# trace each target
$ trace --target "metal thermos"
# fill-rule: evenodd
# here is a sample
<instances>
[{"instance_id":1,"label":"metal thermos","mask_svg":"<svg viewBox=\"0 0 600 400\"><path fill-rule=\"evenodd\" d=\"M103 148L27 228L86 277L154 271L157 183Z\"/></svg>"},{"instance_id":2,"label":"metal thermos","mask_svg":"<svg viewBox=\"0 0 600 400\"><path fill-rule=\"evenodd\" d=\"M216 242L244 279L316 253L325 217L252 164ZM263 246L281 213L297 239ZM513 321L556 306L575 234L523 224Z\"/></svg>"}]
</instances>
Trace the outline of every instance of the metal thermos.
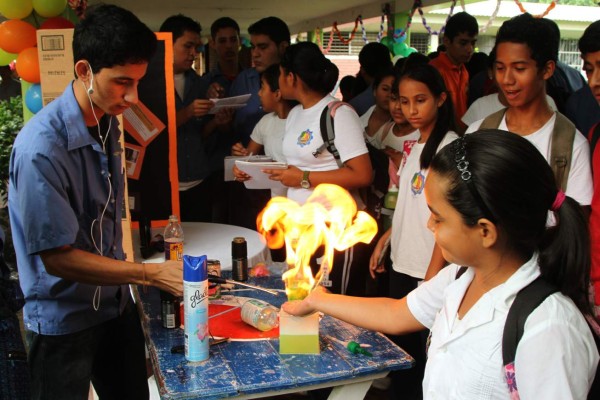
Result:
<instances>
[{"instance_id":1,"label":"metal thermos","mask_svg":"<svg viewBox=\"0 0 600 400\"><path fill-rule=\"evenodd\" d=\"M232 279L238 281L245 282L248 278L248 268L247 247L247 243L244 237L235 237L232 242Z\"/></svg>"}]
</instances>

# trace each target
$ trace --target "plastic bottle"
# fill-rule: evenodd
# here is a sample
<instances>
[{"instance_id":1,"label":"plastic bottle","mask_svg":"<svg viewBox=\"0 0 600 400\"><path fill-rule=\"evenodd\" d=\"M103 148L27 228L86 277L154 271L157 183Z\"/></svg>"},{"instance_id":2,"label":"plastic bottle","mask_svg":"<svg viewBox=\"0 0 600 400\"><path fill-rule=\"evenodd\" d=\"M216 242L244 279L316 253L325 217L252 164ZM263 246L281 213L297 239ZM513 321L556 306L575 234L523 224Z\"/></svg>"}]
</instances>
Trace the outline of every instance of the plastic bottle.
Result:
<instances>
[{"instance_id":1,"label":"plastic bottle","mask_svg":"<svg viewBox=\"0 0 600 400\"><path fill-rule=\"evenodd\" d=\"M396 205L398 197L398 189L396 185L392 185L388 190L384 198L384 204L381 212L383 216L383 229L386 230L390 228L392 223L392 219Z\"/></svg>"},{"instance_id":2,"label":"plastic bottle","mask_svg":"<svg viewBox=\"0 0 600 400\"><path fill-rule=\"evenodd\" d=\"M165 260L174 260L181 261L183 258L183 253L184 235L183 230L177 216L175 215L170 215L168 223L164 231Z\"/></svg>"},{"instance_id":3,"label":"plastic bottle","mask_svg":"<svg viewBox=\"0 0 600 400\"><path fill-rule=\"evenodd\" d=\"M176 260L181 261L183 258L183 245L184 237L183 230L176 215L170 215L168 223L164 231L164 240L165 260ZM168 328L175 328L180 326L180 301L176 296L164 291L160 291L161 305L161 315L163 327Z\"/></svg>"},{"instance_id":4,"label":"plastic bottle","mask_svg":"<svg viewBox=\"0 0 600 400\"><path fill-rule=\"evenodd\" d=\"M184 338L185 356L188 361L195 362L206 360L209 356L209 341L210 337L208 325L208 289L207 258L205 255L197 257L185 255L183 259L184 268L183 273L184 309L184 317L185 321L184 332Z\"/></svg>"},{"instance_id":5,"label":"plastic bottle","mask_svg":"<svg viewBox=\"0 0 600 400\"><path fill-rule=\"evenodd\" d=\"M279 326L278 315L278 310L268 303L255 299L251 299L244 303L241 310L241 317L244 322L262 331L267 331Z\"/></svg>"}]
</instances>

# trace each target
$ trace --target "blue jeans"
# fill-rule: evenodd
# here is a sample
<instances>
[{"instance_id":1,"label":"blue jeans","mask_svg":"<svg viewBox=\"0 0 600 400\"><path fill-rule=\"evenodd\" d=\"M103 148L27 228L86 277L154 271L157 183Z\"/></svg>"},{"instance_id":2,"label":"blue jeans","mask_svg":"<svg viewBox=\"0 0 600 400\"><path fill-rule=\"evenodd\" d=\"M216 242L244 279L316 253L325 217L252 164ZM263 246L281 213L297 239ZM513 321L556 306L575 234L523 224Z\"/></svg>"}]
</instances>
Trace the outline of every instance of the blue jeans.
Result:
<instances>
[{"instance_id":1,"label":"blue jeans","mask_svg":"<svg viewBox=\"0 0 600 400\"><path fill-rule=\"evenodd\" d=\"M31 331L27 332L30 349L28 356L31 379L32 399L83 400L88 398L90 380L101 399L149 399L149 393L146 368L145 349L145 342L139 318L134 303L130 300L119 317L83 331L64 335L41 335Z\"/></svg>"}]
</instances>

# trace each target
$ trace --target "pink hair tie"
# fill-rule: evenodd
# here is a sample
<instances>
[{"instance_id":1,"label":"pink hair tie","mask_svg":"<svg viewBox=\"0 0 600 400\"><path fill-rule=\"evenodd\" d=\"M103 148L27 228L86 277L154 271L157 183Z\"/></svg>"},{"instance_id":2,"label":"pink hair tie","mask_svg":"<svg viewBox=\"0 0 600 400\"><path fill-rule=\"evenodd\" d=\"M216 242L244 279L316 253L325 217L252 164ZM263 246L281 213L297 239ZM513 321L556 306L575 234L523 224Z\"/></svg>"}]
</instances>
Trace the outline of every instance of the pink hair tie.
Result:
<instances>
[{"instance_id":1,"label":"pink hair tie","mask_svg":"<svg viewBox=\"0 0 600 400\"><path fill-rule=\"evenodd\" d=\"M558 211L564 201L566 196L564 192L561 190L559 190L556 195L555 199L551 207L551 210L554 211Z\"/></svg>"}]
</instances>

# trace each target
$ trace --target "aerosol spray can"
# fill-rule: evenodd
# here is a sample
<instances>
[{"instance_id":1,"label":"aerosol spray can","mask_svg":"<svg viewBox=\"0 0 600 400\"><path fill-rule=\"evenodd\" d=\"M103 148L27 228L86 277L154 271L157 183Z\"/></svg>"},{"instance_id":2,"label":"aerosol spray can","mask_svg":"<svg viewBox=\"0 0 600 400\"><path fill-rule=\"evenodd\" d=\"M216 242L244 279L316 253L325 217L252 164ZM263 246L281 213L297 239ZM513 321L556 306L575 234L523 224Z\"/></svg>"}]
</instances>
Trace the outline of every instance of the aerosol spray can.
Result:
<instances>
[{"instance_id":1,"label":"aerosol spray can","mask_svg":"<svg viewBox=\"0 0 600 400\"><path fill-rule=\"evenodd\" d=\"M207 258L205 255L198 257L184 255L183 260L184 266L183 275L184 297L184 314L185 324L184 328L185 348L185 356L188 361L195 362L207 360L209 356L209 340L210 336L208 326L208 291Z\"/></svg>"},{"instance_id":2,"label":"aerosol spray can","mask_svg":"<svg viewBox=\"0 0 600 400\"><path fill-rule=\"evenodd\" d=\"M247 247L247 243L244 237L235 237L232 242L232 279L238 281L245 282L248 278L248 270Z\"/></svg>"}]
</instances>

